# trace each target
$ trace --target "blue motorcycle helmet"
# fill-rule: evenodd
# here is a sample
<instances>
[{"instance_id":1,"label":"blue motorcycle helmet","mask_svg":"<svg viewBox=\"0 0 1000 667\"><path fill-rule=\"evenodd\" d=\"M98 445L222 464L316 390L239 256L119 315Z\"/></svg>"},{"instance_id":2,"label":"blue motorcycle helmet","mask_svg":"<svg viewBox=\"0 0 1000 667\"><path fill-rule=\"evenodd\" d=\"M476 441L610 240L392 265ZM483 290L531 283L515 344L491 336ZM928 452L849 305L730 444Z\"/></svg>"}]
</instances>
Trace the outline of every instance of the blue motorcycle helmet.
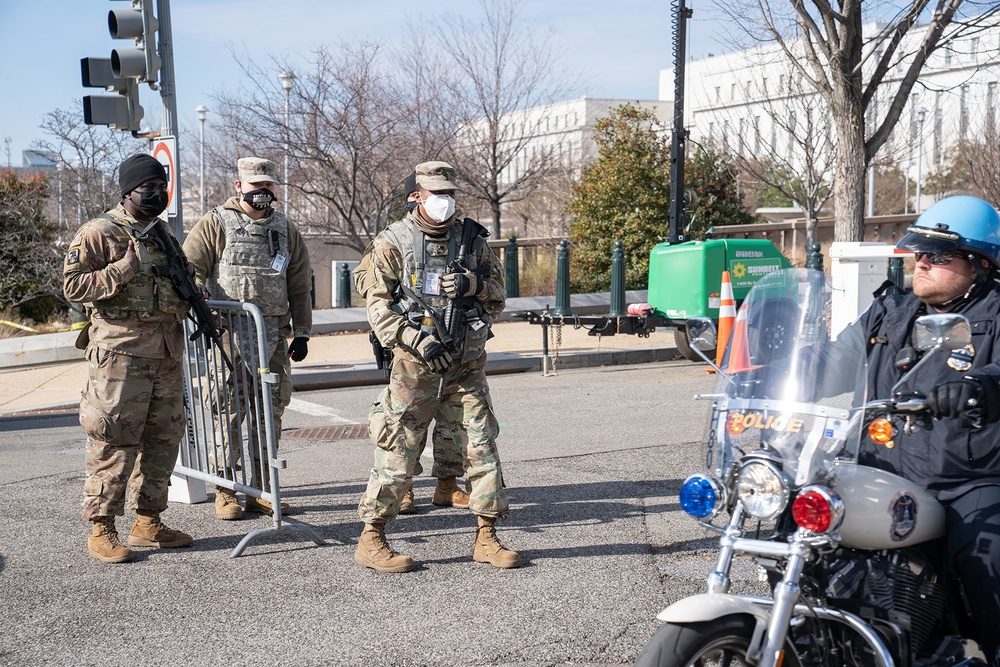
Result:
<instances>
[{"instance_id":1,"label":"blue motorcycle helmet","mask_svg":"<svg viewBox=\"0 0 1000 667\"><path fill-rule=\"evenodd\" d=\"M993 271L1000 271L1000 214L987 202L976 197L963 195L949 197L938 201L921 214L896 246L900 250L931 253L958 250L988 260Z\"/></svg>"}]
</instances>

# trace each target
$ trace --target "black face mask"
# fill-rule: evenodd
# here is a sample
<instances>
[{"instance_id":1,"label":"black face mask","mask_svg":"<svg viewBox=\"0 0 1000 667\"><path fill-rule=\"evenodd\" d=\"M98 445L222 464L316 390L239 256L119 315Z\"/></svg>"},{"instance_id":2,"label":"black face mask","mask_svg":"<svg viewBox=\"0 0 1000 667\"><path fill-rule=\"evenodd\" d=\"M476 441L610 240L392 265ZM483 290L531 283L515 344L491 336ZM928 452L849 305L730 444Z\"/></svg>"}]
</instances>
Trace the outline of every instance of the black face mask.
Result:
<instances>
[{"instance_id":1,"label":"black face mask","mask_svg":"<svg viewBox=\"0 0 1000 667\"><path fill-rule=\"evenodd\" d=\"M143 191L135 190L132 192L140 194L140 201L136 206L142 213L151 217L157 217L167 208L169 196L165 190Z\"/></svg>"},{"instance_id":2,"label":"black face mask","mask_svg":"<svg viewBox=\"0 0 1000 667\"><path fill-rule=\"evenodd\" d=\"M268 209L273 201L277 199L273 193L269 190L264 188L259 188L252 191L243 193L243 200L254 209L260 211Z\"/></svg>"},{"instance_id":3,"label":"black face mask","mask_svg":"<svg viewBox=\"0 0 1000 667\"><path fill-rule=\"evenodd\" d=\"M411 213L418 207L419 203L414 201L410 201L406 202L406 208L408 213Z\"/></svg>"}]
</instances>

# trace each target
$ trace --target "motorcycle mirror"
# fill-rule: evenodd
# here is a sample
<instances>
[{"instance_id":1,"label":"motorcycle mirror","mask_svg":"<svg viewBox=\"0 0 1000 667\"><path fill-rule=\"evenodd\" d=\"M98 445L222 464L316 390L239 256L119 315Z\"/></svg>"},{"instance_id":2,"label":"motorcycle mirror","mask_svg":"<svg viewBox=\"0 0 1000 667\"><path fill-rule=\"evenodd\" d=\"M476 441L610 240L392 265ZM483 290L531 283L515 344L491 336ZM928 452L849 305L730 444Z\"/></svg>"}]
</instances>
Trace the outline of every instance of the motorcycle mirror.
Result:
<instances>
[{"instance_id":1,"label":"motorcycle mirror","mask_svg":"<svg viewBox=\"0 0 1000 667\"><path fill-rule=\"evenodd\" d=\"M687 334L689 345L694 349L703 352L707 352L716 348L717 344L717 331L713 320L703 317L690 318L686 323Z\"/></svg>"},{"instance_id":2,"label":"motorcycle mirror","mask_svg":"<svg viewBox=\"0 0 1000 667\"><path fill-rule=\"evenodd\" d=\"M921 352L940 347L949 350L957 350L971 344L971 330L969 320L961 314L944 313L921 316L914 322L913 341L915 348Z\"/></svg>"},{"instance_id":3,"label":"motorcycle mirror","mask_svg":"<svg viewBox=\"0 0 1000 667\"><path fill-rule=\"evenodd\" d=\"M899 379L890 392L894 395L937 351L942 349L953 350L958 350L971 343L971 328L968 320L964 315L948 313L938 313L919 317L914 323L913 338L914 348L926 354Z\"/></svg>"}]
</instances>

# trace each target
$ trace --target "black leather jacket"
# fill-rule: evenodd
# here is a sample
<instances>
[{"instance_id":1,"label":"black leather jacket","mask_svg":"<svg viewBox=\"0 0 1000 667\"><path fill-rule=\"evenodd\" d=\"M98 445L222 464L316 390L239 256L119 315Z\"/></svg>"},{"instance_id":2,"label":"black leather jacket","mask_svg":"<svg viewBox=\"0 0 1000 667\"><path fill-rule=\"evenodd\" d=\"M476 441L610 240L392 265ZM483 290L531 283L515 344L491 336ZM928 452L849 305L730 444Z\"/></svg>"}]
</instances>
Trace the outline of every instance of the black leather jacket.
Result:
<instances>
[{"instance_id":1,"label":"black leather jacket","mask_svg":"<svg viewBox=\"0 0 1000 667\"><path fill-rule=\"evenodd\" d=\"M899 432L892 449L874 444L862 437L861 462L888 470L920 484L945 502L983 484L1000 484L1000 421L995 420L973 429L969 418L964 415L954 419L931 420L929 429L919 428L912 437ZM927 308L913 293L903 295L880 297L826 349L833 353L827 364L826 393L832 394L859 388L865 382L868 400L888 397L892 388L904 373L895 364L899 351L910 344L913 323ZM911 391L924 393L938 384L969 377L981 382L986 397L1000 397L1000 286L993 284L981 290L957 312L967 316L971 325L973 350L939 351L900 388L900 392ZM863 371L862 354L870 361L866 380L858 376ZM991 414L1000 417L1000 410L994 409Z\"/></svg>"}]
</instances>

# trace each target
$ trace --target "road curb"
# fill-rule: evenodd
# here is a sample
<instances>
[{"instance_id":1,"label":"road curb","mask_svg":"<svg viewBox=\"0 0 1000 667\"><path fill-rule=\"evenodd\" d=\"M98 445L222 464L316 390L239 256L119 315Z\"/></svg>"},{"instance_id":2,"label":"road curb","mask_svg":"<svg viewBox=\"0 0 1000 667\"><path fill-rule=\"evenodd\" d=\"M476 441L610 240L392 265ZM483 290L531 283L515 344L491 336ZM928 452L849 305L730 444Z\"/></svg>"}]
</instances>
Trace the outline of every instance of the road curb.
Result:
<instances>
[{"instance_id":1,"label":"road curb","mask_svg":"<svg viewBox=\"0 0 1000 667\"><path fill-rule=\"evenodd\" d=\"M376 368L374 361L323 364L293 367L291 378L295 391L304 391L385 384L387 380L383 371ZM557 358L550 357L556 371L576 368L662 362L676 359L679 353L675 347L572 352L560 354ZM489 353L486 370L487 375L493 375L542 371L542 357L538 355L522 355L507 353ZM0 412L0 419L27 416L34 414L77 411L79 401L74 401L9 412Z\"/></svg>"}]
</instances>

